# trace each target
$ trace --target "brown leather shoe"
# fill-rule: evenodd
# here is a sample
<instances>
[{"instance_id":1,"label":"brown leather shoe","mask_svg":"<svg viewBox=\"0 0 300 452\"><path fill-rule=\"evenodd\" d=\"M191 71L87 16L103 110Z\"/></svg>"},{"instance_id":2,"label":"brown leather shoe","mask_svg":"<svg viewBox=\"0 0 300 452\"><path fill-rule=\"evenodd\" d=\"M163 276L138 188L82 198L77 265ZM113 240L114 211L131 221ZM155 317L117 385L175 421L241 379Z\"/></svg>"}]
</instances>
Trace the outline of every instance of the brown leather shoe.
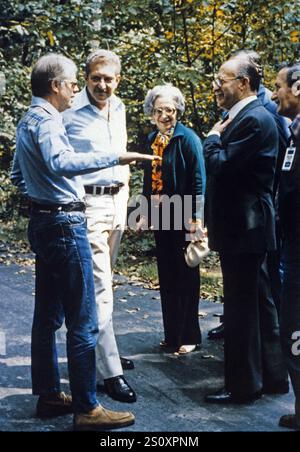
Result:
<instances>
[{"instance_id":1,"label":"brown leather shoe","mask_svg":"<svg viewBox=\"0 0 300 452\"><path fill-rule=\"evenodd\" d=\"M279 426L282 427L283 427L296 430L300 430L300 419L297 419L295 414L292 414L288 415L282 415L279 421Z\"/></svg>"},{"instance_id":2,"label":"brown leather shoe","mask_svg":"<svg viewBox=\"0 0 300 452\"><path fill-rule=\"evenodd\" d=\"M74 430L79 431L91 431L106 430L120 428L128 426L133 424L135 420L134 415L130 412L119 412L108 410L103 407L99 405L88 413L75 414L73 424Z\"/></svg>"},{"instance_id":3,"label":"brown leather shoe","mask_svg":"<svg viewBox=\"0 0 300 452\"><path fill-rule=\"evenodd\" d=\"M38 400L37 405L36 413L37 417L43 418L54 417L68 414L73 413L72 398L70 395L66 395L63 391L58 393L55 393L47 395L41 395Z\"/></svg>"}]
</instances>

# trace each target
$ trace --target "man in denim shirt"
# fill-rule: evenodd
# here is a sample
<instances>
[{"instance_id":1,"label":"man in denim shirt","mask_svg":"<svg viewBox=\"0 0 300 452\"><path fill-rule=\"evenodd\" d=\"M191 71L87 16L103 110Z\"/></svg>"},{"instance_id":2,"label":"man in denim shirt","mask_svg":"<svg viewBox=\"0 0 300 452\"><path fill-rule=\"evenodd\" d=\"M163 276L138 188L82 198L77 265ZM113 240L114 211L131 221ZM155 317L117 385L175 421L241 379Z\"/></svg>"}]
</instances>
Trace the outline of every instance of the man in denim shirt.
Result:
<instances>
[{"instance_id":1,"label":"man in denim shirt","mask_svg":"<svg viewBox=\"0 0 300 452\"><path fill-rule=\"evenodd\" d=\"M95 303L91 250L86 235L85 205L82 201L84 193L80 175L139 159L141 154L130 153L119 156L115 154L105 155L99 152L75 153L67 138L60 113L70 107L75 94L78 90L76 78L76 65L70 60L58 54L49 54L39 59L32 71L31 81L33 96L32 105L19 123L17 131L17 145L11 177L13 183L31 199L31 216L28 228L28 235L31 247L36 255L36 284L35 307L32 331L32 374L33 394L39 395L36 414L40 417L49 417L74 412L74 429L81 430L120 428L134 423L133 413L109 411L100 406L96 396L95 347L98 335L98 324ZM61 391L55 336L55 331L61 327L64 320L67 328L67 352L71 397Z\"/></svg>"}]
</instances>

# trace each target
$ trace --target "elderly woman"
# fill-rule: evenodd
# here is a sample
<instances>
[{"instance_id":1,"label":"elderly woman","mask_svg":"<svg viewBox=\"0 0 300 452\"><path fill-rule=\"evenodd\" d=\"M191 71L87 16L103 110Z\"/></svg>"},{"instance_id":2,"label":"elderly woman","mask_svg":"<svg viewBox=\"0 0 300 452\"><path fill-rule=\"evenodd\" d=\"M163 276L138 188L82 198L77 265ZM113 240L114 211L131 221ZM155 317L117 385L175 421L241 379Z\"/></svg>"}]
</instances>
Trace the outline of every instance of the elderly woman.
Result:
<instances>
[{"instance_id":1,"label":"elderly woman","mask_svg":"<svg viewBox=\"0 0 300 452\"><path fill-rule=\"evenodd\" d=\"M190 237L189 233L197 233L200 238L204 233L201 224L201 218L202 200L205 188L205 173L201 142L194 131L180 123L178 119L184 111L185 105L183 96L180 90L169 84L154 87L147 94L144 104L144 110L158 129L149 135L146 153L162 156L162 160L151 164L145 164L143 193L151 203L151 223L155 238L164 330L165 337L159 345L166 350L181 354L186 354L196 349L197 345L201 343L201 335L198 318L198 309L200 282L199 265L191 269L185 262L184 253ZM140 225L144 222L146 218L141 218Z\"/></svg>"}]
</instances>

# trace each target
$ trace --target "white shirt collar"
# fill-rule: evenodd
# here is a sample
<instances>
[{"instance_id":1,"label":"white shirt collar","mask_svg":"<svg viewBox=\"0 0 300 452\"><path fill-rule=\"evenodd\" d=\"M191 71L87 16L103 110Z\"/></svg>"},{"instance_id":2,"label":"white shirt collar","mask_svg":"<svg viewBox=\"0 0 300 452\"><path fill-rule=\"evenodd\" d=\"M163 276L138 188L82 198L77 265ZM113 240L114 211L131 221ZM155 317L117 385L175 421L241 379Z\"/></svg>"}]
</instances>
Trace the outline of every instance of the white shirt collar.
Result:
<instances>
[{"instance_id":1,"label":"white shirt collar","mask_svg":"<svg viewBox=\"0 0 300 452\"><path fill-rule=\"evenodd\" d=\"M258 98L257 97L256 95L252 95L248 97L241 100L235 104L233 106L228 112L228 115L230 119L234 119L241 110L247 105Z\"/></svg>"},{"instance_id":2,"label":"white shirt collar","mask_svg":"<svg viewBox=\"0 0 300 452\"><path fill-rule=\"evenodd\" d=\"M92 105L87 94L87 88L85 87L77 94L76 94L72 107L73 110L78 110L85 107L85 106ZM110 108L117 109L122 103L122 102L118 97L113 94L109 99L110 99Z\"/></svg>"}]
</instances>

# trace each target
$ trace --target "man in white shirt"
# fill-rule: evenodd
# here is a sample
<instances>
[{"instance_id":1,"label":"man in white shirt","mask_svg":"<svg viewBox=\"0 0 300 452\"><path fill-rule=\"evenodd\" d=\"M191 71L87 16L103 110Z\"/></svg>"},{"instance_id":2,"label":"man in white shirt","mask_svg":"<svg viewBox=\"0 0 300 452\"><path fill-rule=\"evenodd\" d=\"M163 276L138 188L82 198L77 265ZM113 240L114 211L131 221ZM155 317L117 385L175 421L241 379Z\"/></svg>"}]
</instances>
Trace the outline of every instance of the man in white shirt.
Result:
<instances>
[{"instance_id":1,"label":"man in white shirt","mask_svg":"<svg viewBox=\"0 0 300 452\"><path fill-rule=\"evenodd\" d=\"M93 252L95 288L99 322L99 337L96 349L97 383L101 384L104 380L104 389L113 399L125 402L136 402L136 394L124 378L122 364L124 368L134 368L132 361L123 358L121 362L115 337L112 318L113 310L112 269L117 257L119 247L126 220L128 194L129 166L117 166L98 173L84 175L83 179L86 195L88 236ZM125 107L123 103L114 93L119 84L121 65L118 56L113 52L99 48L88 56L86 64L86 87L76 96L73 107L65 113L64 120L69 139L76 150L83 152L92 149L102 151L104 155L115 153L120 154L126 151L127 138L126 127Z\"/></svg>"}]
</instances>

